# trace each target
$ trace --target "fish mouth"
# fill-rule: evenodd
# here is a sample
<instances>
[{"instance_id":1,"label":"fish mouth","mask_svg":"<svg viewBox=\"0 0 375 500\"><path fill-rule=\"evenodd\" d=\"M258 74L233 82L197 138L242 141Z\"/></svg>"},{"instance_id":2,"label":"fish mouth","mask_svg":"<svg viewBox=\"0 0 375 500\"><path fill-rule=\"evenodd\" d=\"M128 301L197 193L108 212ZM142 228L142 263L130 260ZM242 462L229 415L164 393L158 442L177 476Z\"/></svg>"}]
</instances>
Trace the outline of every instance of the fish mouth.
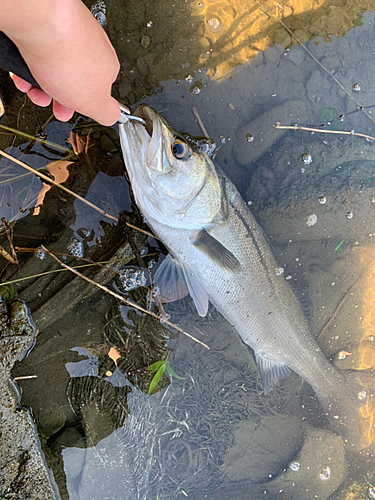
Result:
<instances>
[{"instance_id":1,"label":"fish mouth","mask_svg":"<svg viewBox=\"0 0 375 500\"><path fill-rule=\"evenodd\" d=\"M134 116L136 116L144 120L145 124L144 125L145 129L150 137L151 138L152 136L154 127L153 124L157 116L156 112L146 104L142 104L137 107L137 108L134 113Z\"/></svg>"}]
</instances>

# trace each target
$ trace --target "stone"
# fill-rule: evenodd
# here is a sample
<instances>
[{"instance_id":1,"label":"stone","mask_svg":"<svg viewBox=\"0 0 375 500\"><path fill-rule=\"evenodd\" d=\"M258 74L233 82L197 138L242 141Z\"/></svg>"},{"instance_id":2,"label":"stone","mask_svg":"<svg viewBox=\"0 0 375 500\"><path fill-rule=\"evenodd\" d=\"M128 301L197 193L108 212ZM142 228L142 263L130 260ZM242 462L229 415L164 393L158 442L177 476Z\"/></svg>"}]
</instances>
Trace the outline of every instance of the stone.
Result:
<instances>
[{"instance_id":1,"label":"stone","mask_svg":"<svg viewBox=\"0 0 375 500\"><path fill-rule=\"evenodd\" d=\"M298 123L302 125L306 123L307 117L307 113L305 103L299 99L294 101L288 101L267 111L262 115L256 118L249 123L238 130L233 149L233 153L239 166L245 166L249 165L266 151L270 146L284 135L286 130L274 128L277 121L284 125L288 125ZM252 142L247 142L246 137L250 133L254 139Z\"/></svg>"},{"instance_id":2,"label":"stone","mask_svg":"<svg viewBox=\"0 0 375 500\"><path fill-rule=\"evenodd\" d=\"M314 70L306 84L306 90L309 92L314 92L321 88L323 84L323 79L319 70Z\"/></svg>"},{"instance_id":3,"label":"stone","mask_svg":"<svg viewBox=\"0 0 375 500\"><path fill-rule=\"evenodd\" d=\"M227 478L232 481L244 480L254 482L262 482L277 475L281 470L287 466L292 457L298 453L304 439L305 432L303 424L299 418L280 415L274 415L263 419L260 425L254 430L253 424L248 421L240 423L234 433L234 445L228 449L224 459L224 473Z\"/></svg>"},{"instance_id":4,"label":"stone","mask_svg":"<svg viewBox=\"0 0 375 500\"><path fill-rule=\"evenodd\" d=\"M346 465L344 445L342 437L327 430L308 427L305 441L300 452L289 465L286 472L273 480L267 483L267 491L275 494L283 490L283 499L288 500L293 500L299 498L306 500L326 500L337 490L345 478L346 472Z\"/></svg>"}]
</instances>

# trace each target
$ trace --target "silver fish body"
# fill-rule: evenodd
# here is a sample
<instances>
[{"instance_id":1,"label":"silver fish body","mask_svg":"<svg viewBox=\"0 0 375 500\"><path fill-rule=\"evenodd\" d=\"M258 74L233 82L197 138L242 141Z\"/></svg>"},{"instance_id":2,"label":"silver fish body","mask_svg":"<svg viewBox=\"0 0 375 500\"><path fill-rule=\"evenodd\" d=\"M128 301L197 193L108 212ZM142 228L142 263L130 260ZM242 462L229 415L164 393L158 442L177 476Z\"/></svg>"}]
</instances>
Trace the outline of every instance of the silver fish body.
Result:
<instances>
[{"instance_id":1,"label":"silver fish body","mask_svg":"<svg viewBox=\"0 0 375 500\"><path fill-rule=\"evenodd\" d=\"M211 160L192 145L184 143L183 137L162 117L146 105L141 105L136 112L146 121L146 126L131 122L120 125L120 136L125 160L136 201L151 228L169 250L171 254L156 272L155 281L166 300L176 300L190 292L201 316L206 315L209 300L234 327L244 342L253 349L260 372L264 390L270 390L273 384L293 370L312 386L328 416L339 428L352 429L359 414L360 404L357 397L363 387L354 376L343 373L330 364L309 332L308 324L299 304L283 274L277 272L278 266L262 230L236 188L220 169L212 164ZM350 442L355 446L358 439L358 432L354 432Z\"/></svg>"}]
</instances>

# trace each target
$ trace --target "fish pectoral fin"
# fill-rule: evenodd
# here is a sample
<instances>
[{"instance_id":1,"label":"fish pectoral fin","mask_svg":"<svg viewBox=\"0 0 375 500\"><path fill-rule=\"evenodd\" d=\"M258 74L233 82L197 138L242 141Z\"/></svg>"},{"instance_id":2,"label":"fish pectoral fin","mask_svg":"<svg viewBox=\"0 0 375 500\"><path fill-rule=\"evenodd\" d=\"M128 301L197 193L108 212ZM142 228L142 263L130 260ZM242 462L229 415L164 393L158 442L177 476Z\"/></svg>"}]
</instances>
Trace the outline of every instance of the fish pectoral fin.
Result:
<instances>
[{"instance_id":1,"label":"fish pectoral fin","mask_svg":"<svg viewBox=\"0 0 375 500\"><path fill-rule=\"evenodd\" d=\"M197 248L209 258L218 266L224 270L234 273L241 269L241 265L240 263L230 250L228 250L225 246L204 230L199 232L197 239L193 243L196 248Z\"/></svg>"},{"instance_id":2,"label":"fish pectoral fin","mask_svg":"<svg viewBox=\"0 0 375 500\"><path fill-rule=\"evenodd\" d=\"M266 395L273 387L276 383L286 378L290 375L291 371L289 367L285 364L275 362L260 355L256 353L255 354L256 361L261 379L262 389Z\"/></svg>"},{"instance_id":3,"label":"fish pectoral fin","mask_svg":"<svg viewBox=\"0 0 375 500\"><path fill-rule=\"evenodd\" d=\"M154 285L156 285L159 289L159 297L162 302L172 302L183 298L189 294L189 289L186 280L184 266L179 263L179 262L169 254L166 257L157 268L152 280Z\"/></svg>"},{"instance_id":4,"label":"fish pectoral fin","mask_svg":"<svg viewBox=\"0 0 375 500\"><path fill-rule=\"evenodd\" d=\"M153 283L159 287L159 297L162 302L172 302L185 297L190 293L199 315L203 317L207 314L209 302L207 293L203 287L185 264L181 263L171 255L169 253L158 267L153 278Z\"/></svg>"}]
</instances>

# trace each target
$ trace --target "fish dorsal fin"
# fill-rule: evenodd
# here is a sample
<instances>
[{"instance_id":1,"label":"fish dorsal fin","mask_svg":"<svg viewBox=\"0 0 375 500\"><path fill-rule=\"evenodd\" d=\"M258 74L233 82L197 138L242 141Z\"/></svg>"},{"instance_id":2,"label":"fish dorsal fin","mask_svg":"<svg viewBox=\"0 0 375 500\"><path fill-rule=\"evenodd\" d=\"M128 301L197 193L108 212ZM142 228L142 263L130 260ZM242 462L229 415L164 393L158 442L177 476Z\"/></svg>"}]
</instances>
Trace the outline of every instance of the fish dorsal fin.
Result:
<instances>
[{"instance_id":1,"label":"fish dorsal fin","mask_svg":"<svg viewBox=\"0 0 375 500\"><path fill-rule=\"evenodd\" d=\"M290 375L291 371L287 365L275 362L260 355L255 352L256 361L261 378L262 388L265 394L267 394L277 382L282 380L286 378Z\"/></svg>"},{"instance_id":2,"label":"fish dorsal fin","mask_svg":"<svg viewBox=\"0 0 375 500\"><path fill-rule=\"evenodd\" d=\"M224 270L233 273L237 272L241 269L241 265L235 256L222 244L212 236L204 230L199 232L198 236L194 242L194 246L197 248L214 262L218 266Z\"/></svg>"},{"instance_id":3,"label":"fish dorsal fin","mask_svg":"<svg viewBox=\"0 0 375 500\"><path fill-rule=\"evenodd\" d=\"M153 282L158 286L160 295L159 296L162 302L172 302L177 300L183 298L190 293L199 315L203 317L207 314L209 302L207 293L200 283L186 265L177 261L172 255L169 254L158 267L153 278Z\"/></svg>"}]
</instances>

